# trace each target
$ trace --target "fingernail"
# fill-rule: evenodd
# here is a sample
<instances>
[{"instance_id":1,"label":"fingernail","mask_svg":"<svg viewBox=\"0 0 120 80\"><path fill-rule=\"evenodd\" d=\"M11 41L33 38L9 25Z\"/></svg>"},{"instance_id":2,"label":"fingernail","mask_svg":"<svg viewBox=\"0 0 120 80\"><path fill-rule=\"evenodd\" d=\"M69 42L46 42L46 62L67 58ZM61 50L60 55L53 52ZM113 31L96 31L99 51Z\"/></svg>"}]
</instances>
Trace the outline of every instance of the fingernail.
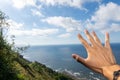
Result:
<instances>
[{"instance_id":1,"label":"fingernail","mask_svg":"<svg viewBox=\"0 0 120 80\"><path fill-rule=\"evenodd\" d=\"M110 33L106 32L107 35Z\"/></svg>"},{"instance_id":2,"label":"fingernail","mask_svg":"<svg viewBox=\"0 0 120 80\"><path fill-rule=\"evenodd\" d=\"M83 31L86 33L89 31L87 30Z\"/></svg>"},{"instance_id":3,"label":"fingernail","mask_svg":"<svg viewBox=\"0 0 120 80\"><path fill-rule=\"evenodd\" d=\"M95 31L92 31L92 34L95 35Z\"/></svg>"},{"instance_id":4,"label":"fingernail","mask_svg":"<svg viewBox=\"0 0 120 80\"><path fill-rule=\"evenodd\" d=\"M80 39L82 37L79 33L78 36Z\"/></svg>"},{"instance_id":5,"label":"fingernail","mask_svg":"<svg viewBox=\"0 0 120 80\"><path fill-rule=\"evenodd\" d=\"M72 54L72 56L75 60L76 59L76 55L74 54Z\"/></svg>"}]
</instances>

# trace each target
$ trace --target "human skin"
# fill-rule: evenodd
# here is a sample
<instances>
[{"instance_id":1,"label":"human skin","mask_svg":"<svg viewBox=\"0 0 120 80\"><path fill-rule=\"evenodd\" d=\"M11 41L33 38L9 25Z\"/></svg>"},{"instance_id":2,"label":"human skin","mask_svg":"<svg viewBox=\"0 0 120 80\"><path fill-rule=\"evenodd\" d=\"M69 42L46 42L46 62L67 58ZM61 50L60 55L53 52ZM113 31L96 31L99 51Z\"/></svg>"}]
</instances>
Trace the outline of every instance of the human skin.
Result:
<instances>
[{"instance_id":1,"label":"human skin","mask_svg":"<svg viewBox=\"0 0 120 80\"><path fill-rule=\"evenodd\" d=\"M113 75L114 71L120 70L120 67L116 62L114 55L113 55L111 47L109 41L110 43L109 35L107 32L105 35L105 43L104 47L94 31L90 34L86 29L85 32L85 33L87 37L90 41L90 45L79 33L78 36L78 37L80 41L83 45L85 48L87 52L87 56L88 55L86 59L76 54L72 54L72 57L79 62L82 63L82 64L90 69L91 69L96 72L103 74L104 76L110 80L113 80ZM120 80L120 78L118 79L119 80Z\"/></svg>"}]
</instances>

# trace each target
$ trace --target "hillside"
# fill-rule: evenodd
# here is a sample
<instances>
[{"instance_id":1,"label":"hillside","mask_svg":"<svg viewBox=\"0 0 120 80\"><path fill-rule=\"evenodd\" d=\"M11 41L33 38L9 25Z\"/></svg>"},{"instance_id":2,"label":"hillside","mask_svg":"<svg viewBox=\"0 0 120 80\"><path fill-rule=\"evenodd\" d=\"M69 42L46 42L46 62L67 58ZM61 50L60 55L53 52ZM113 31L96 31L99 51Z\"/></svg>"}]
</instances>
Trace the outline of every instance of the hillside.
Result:
<instances>
[{"instance_id":1,"label":"hillside","mask_svg":"<svg viewBox=\"0 0 120 80\"><path fill-rule=\"evenodd\" d=\"M58 73L49 68L42 64L37 62L31 62L25 59L20 55L19 54L17 51L11 49L13 48L5 41L1 39L0 40L0 80L73 80L67 76L60 73Z\"/></svg>"}]
</instances>

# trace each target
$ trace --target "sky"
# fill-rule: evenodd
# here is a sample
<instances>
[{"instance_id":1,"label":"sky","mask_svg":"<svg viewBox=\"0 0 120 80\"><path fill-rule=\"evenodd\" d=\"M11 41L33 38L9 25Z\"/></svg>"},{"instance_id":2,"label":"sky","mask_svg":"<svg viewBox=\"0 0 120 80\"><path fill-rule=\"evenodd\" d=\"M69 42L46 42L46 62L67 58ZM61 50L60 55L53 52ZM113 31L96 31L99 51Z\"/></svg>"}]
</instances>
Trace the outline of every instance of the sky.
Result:
<instances>
[{"instance_id":1,"label":"sky","mask_svg":"<svg viewBox=\"0 0 120 80\"><path fill-rule=\"evenodd\" d=\"M9 29L7 34L10 36L14 35L15 37L15 44L18 45L52 45L71 44L80 44L80 42L77 37L78 32L79 33L86 39L87 39L84 33L85 28L91 32L94 30L102 42L104 43L104 37L105 32L109 32L110 36L110 42L113 43L120 43L120 1L118 0L0 0L0 10L4 12L5 14L9 16L9 18L7 21L10 25ZM10 42L11 40L12 39L8 38Z\"/></svg>"}]
</instances>

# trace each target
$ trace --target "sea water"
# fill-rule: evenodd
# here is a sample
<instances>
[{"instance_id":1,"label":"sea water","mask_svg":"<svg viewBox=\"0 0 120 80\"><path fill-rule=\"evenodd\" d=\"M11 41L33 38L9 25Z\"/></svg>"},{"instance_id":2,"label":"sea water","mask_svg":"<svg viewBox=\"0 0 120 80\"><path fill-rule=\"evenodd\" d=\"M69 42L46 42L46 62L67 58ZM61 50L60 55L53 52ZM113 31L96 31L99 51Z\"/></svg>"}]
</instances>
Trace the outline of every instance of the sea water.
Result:
<instances>
[{"instance_id":1,"label":"sea water","mask_svg":"<svg viewBox=\"0 0 120 80\"><path fill-rule=\"evenodd\" d=\"M63 72L61 71L65 72L64 71L78 78L80 78L84 80L106 80L103 76L99 74L94 72L91 70L87 68L81 64L77 62L73 59L71 55L74 53L75 53L85 58L87 57L87 53L85 49L82 45L78 44L76 45L56 45L40 46L32 46L26 50L23 54L22 52L23 57L31 61L37 61L41 63L46 65L46 66L51 68L56 71ZM111 44L112 49L115 56L118 64L120 64L120 44L118 43L114 44Z\"/></svg>"}]
</instances>

